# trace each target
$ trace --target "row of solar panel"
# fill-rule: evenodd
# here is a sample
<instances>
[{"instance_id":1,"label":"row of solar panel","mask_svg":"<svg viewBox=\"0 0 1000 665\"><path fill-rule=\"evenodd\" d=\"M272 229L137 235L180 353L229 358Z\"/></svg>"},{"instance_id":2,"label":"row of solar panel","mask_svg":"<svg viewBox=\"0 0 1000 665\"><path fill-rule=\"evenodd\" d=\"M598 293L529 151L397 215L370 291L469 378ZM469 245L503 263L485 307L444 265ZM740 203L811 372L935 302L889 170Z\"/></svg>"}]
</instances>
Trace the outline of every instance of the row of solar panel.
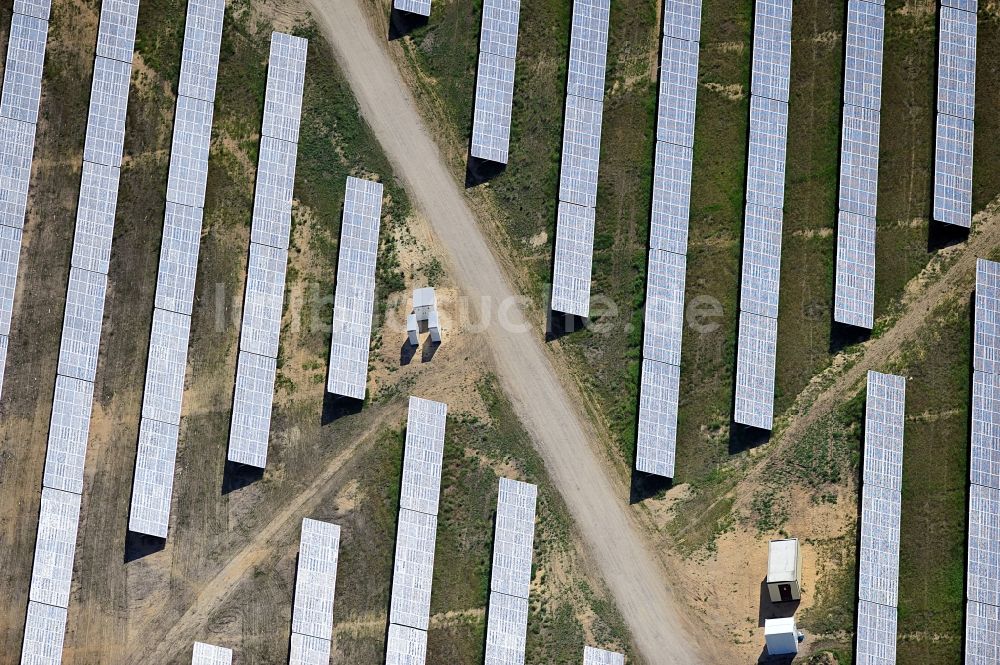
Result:
<instances>
[{"instance_id":1,"label":"row of solar panel","mask_svg":"<svg viewBox=\"0 0 1000 665\"><path fill-rule=\"evenodd\" d=\"M939 10L939 29L937 111L936 138L935 142L934 219L940 222L966 227L971 226L972 204L972 185L977 27L976 3L963 2L951 4L946 3Z\"/></svg>"},{"instance_id":2,"label":"row of solar panel","mask_svg":"<svg viewBox=\"0 0 1000 665\"><path fill-rule=\"evenodd\" d=\"M482 22L471 145L471 155L476 158L506 164L508 160L517 41L520 7L520 0L484 0Z\"/></svg>"},{"instance_id":3,"label":"row of solar panel","mask_svg":"<svg viewBox=\"0 0 1000 665\"><path fill-rule=\"evenodd\" d=\"M394 0L393 6L395 10L414 14L426 17L430 17L431 7L431 0Z\"/></svg>"},{"instance_id":4,"label":"row of solar panel","mask_svg":"<svg viewBox=\"0 0 1000 665\"><path fill-rule=\"evenodd\" d=\"M357 399L365 398L374 305L375 278L383 187L380 183L349 177L347 181L338 261L327 386L328 392Z\"/></svg>"},{"instance_id":5,"label":"row of solar panel","mask_svg":"<svg viewBox=\"0 0 1000 665\"><path fill-rule=\"evenodd\" d=\"M289 665L306 665L329 662L333 627L333 612L340 539L340 529L338 525L306 518L302 522L300 544L295 585Z\"/></svg>"}]
</instances>

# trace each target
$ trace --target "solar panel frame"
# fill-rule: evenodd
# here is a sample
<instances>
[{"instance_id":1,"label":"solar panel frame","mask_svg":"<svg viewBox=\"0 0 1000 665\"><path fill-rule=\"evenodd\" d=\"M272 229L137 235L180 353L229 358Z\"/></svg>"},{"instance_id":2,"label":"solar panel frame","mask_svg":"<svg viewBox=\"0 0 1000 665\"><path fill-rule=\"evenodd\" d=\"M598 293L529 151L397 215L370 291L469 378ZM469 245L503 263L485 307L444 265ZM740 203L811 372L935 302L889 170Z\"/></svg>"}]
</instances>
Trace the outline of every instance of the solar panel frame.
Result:
<instances>
[{"instance_id":1,"label":"solar panel frame","mask_svg":"<svg viewBox=\"0 0 1000 665\"><path fill-rule=\"evenodd\" d=\"M9 336L13 311L17 280L22 234L20 229L0 225L0 335ZM0 374L0 381L2 381L2 374Z\"/></svg>"},{"instance_id":2,"label":"solar panel frame","mask_svg":"<svg viewBox=\"0 0 1000 665\"><path fill-rule=\"evenodd\" d=\"M687 251L690 212L691 185L693 158L693 149L661 141L657 141L655 150L649 246L653 249L668 251L685 255Z\"/></svg>"},{"instance_id":3,"label":"solar panel frame","mask_svg":"<svg viewBox=\"0 0 1000 665\"><path fill-rule=\"evenodd\" d=\"M573 0L569 63L567 81L567 96L577 96L600 102L604 99L609 24L610 18L610 0Z\"/></svg>"},{"instance_id":4,"label":"solar panel frame","mask_svg":"<svg viewBox=\"0 0 1000 665\"><path fill-rule=\"evenodd\" d=\"M333 629L333 615L341 529L339 525L306 518L302 522L292 615L292 632L326 640L331 640Z\"/></svg>"},{"instance_id":5,"label":"solar panel frame","mask_svg":"<svg viewBox=\"0 0 1000 665\"><path fill-rule=\"evenodd\" d=\"M884 6L880 3L872 2L868 0L848 0L848 17L845 49L844 104L879 111L881 106L883 53L884 49Z\"/></svg>"},{"instance_id":6,"label":"solar panel frame","mask_svg":"<svg viewBox=\"0 0 1000 665\"><path fill-rule=\"evenodd\" d=\"M58 367L57 371L61 375L94 382L98 360L106 292L107 288L107 275L71 267L69 277L62 332Z\"/></svg>"},{"instance_id":7,"label":"solar panel frame","mask_svg":"<svg viewBox=\"0 0 1000 665\"><path fill-rule=\"evenodd\" d=\"M665 36L662 41L659 82L657 122L657 140L693 149L698 80L699 46L697 42Z\"/></svg>"},{"instance_id":8,"label":"solar panel frame","mask_svg":"<svg viewBox=\"0 0 1000 665\"><path fill-rule=\"evenodd\" d=\"M67 620L67 612L65 608L55 607L36 602L29 602L22 645L21 665L59 665L62 661L62 656Z\"/></svg>"},{"instance_id":9,"label":"solar panel frame","mask_svg":"<svg viewBox=\"0 0 1000 665\"><path fill-rule=\"evenodd\" d=\"M168 532L179 429L177 425L165 423L143 417L140 422L138 445L131 497L128 530L134 532L165 539Z\"/></svg>"},{"instance_id":10,"label":"solar panel frame","mask_svg":"<svg viewBox=\"0 0 1000 665\"><path fill-rule=\"evenodd\" d=\"M556 232L551 305L551 310L585 317L589 316L593 244L595 217L595 209L560 201L558 206Z\"/></svg>"},{"instance_id":11,"label":"solar panel frame","mask_svg":"<svg viewBox=\"0 0 1000 665\"><path fill-rule=\"evenodd\" d=\"M561 159L559 201L592 208L596 206L600 158L600 152L603 111L603 103L573 95L567 95L566 100Z\"/></svg>"},{"instance_id":12,"label":"solar panel frame","mask_svg":"<svg viewBox=\"0 0 1000 665\"><path fill-rule=\"evenodd\" d=\"M121 167L123 149L126 117L132 64L104 57L97 57L95 60L90 103L84 148L84 160L115 167Z\"/></svg>"},{"instance_id":13,"label":"solar panel frame","mask_svg":"<svg viewBox=\"0 0 1000 665\"><path fill-rule=\"evenodd\" d=\"M20 14L37 18L48 21L50 16L51 0L14 0L13 7L14 14Z\"/></svg>"},{"instance_id":14,"label":"solar panel frame","mask_svg":"<svg viewBox=\"0 0 1000 665\"><path fill-rule=\"evenodd\" d=\"M856 651L855 662L859 665L893 665L896 661L897 608L859 600L857 614Z\"/></svg>"},{"instance_id":15,"label":"solar panel frame","mask_svg":"<svg viewBox=\"0 0 1000 665\"><path fill-rule=\"evenodd\" d=\"M192 312L196 281L203 217L203 209L167 202L165 213L158 268L155 301L155 307L191 316Z\"/></svg>"},{"instance_id":16,"label":"solar panel frame","mask_svg":"<svg viewBox=\"0 0 1000 665\"><path fill-rule=\"evenodd\" d=\"M859 599L893 607L897 606L898 596L901 495L900 490L864 482L862 489L861 535L859 553Z\"/></svg>"},{"instance_id":17,"label":"solar panel frame","mask_svg":"<svg viewBox=\"0 0 1000 665\"><path fill-rule=\"evenodd\" d=\"M142 417L173 425L179 425L181 414L190 334L191 316L156 308L153 313L142 407Z\"/></svg>"},{"instance_id":18,"label":"solar panel frame","mask_svg":"<svg viewBox=\"0 0 1000 665\"><path fill-rule=\"evenodd\" d=\"M94 386L91 382L57 374L55 386L43 477L43 486L82 495L85 462L89 436L89 428L92 411Z\"/></svg>"},{"instance_id":19,"label":"solar panel frame","mask_svg":"<svg viewBox=\"0 0 1000 665\"><path fill-rule=\"evenodd\" d=\"M241 351L238 359L236 381L227 457L229 461L265 469L276 372L276 359Z\"/></svg>"},{"instance_id":20,"label":"solar panel frame","mask_svg":"<svg viewBox=\"0 0 1000 665\"><path fill-rule=\"evenodd\" d=\"M941 6L939 13L937 112L973 121L975 113L977 18L976 13L945 6Z\"/></svg>"},{"instance_id":21,"label":"solar panel frame","mask_svg":"<svg viewBox=\"0 0 1000 665\"><path fill-rule=\"evenodd\" d=\"M294 193L297 153L297 145L283 140L262 136L261 141L255 189L253 214L251 228L251 242L282 249L288 249L291 227L291 209Z\"/></svg>"},{"instance_id":22,"label":"solar panel frame","mask_svg":"<svg viewBox=\"0 0 1000 665\"><path fill-rule=\"evenodd\" d=\"M520 8L520 0L484 0L481 23L480 53L488 53L512 60L516 58ZM510 71L514 71L512 62Z\"/></svg>"},{"instance_id":23,"label":"solar panel frame","mask_svg":"<svg viewBox=\"0 0 1000 665\"><path fill-rule=\"evenodd\" d=\"M486 52L480 52L477 71L471 144L471 155L479 159L484 159L503 164L508 163L516 60Z\"/></svg>"},{"instance_id":24,"label":"solar panel frame","mask_svg":"<svg viewBox=\"0 0 1000 665\"><path fill-rule=\"evenodd\" d=\"M1000 607L971 601L966 603L965 650L965 665L989 665L1000 662Z\"/></svg>"},{"instance_id":25,"label":"solar panel frame","mask_svg":"<svg viewBox=\"0 0 1000 665\"><path fill-rule=\"evenodd\" d=\"M227 648L199 642L195 642L193 646L192 657L192 665L231 665L232 661L232 650Z\"/></svg>"},{"instance_id":26,"label":"solar panel frame","mask_svg":"<svg viewBox=\"0 0 1000 665\"><path fill-rule=\"evenodd\" d=\"M970 471L970 483L1000 490L1000 375L976 371L973 373Z\"/></svg>"},{"instance_id":27,"label":"solar panel frame","mask_svg":"<svg viewBox=\"0 0 1000 665\"><path fill-rule=\"evenodd\" d=\"M437 516L401 508L399 512L389 617L390 623L402 625L426 631L428 626L433 577L433 569L436 539Z\"/></svg>"},{"instance_id":28,"label":"solar panel frame","mask_svg":"<svg viewBox=\"0 0 1000 665\"><path fill-rule=\"evenodd\" d=\"M537 495L537 486L527 483L501 477L499 481L490 587L492 591L524 599L528 598L532 572L532 563Z\"/></svg>"},{"instance_id":29,"label":"solar panel frame","mask_svg":"<svg viewBox=\"0 0 1000 665\"><path fill-rule=\"evenodd\" d=\"M527 626L529 611L527 598L514 597L494 591L490 593L489 608L487 619L485 656L484 665L524 665L527 634Z\"/></svg>"},{"instance_id":30,"label":"solar panel frame","mask_svg":"<svg viewBox=\"0 0 1000 665\"><path fill-rule=\"evenodd\" d=\"M429 17L431 12L431 0L394 0L394 9L423 16Z\"/></svg>"},{"instance_id":31,"label":"solar panel frame","mask_svg":"<svg viewBox=\"0 0 1000 665\"><path fill-rule=\"evenodd\" d=\"M676 447L680 373L680 367L643 358L639 401L638 432L636 458L636 469L641 472L669 478L674 476Z\"/></svg>"},{"instance_id":32,"label":"solar panel frame","mask_svg":"<svg viewBox=\"0 0 1000 665\"><path fill-rule=\"evenodd\" d=\"M837 238L837 258L835 282L834 317L836 322L869 329L873 327L874 317L876 219L841 210L838 215Z\"/></svg>"},{"instance_id":33,"label":"solar panel frame","mask_svg":"<svg viewBox=\"0 0 1000 665\"><path fill-rule=\"evenodd\" d=\"M742 253L742 270L740 307L741 311L774 318L778 316L780 281L782 230L783 215L781 210L748 203L745 210L744 231Z\"/></svg>"},{"instance_id":34,"label":"solar panel frame","mask_svg":"<svg viewBox=\"0 0 1000 665\"><path fill-rule=\"evenodd\" d=\"M751 81L751 95L787 103L789 99L791 52L791 38L792 4L791 0L755 0Z\"/></svg>"},{"instance_id":35,"label":"solar panel frame","mask_svg":"<svg viewBox=\"0 0 1000 665\"><path fill-rule=\"evenodd\" d=\"M221 40L224 18L225 0L188 0L178 91L179 95L213 102L215 98Z\"/></svg>"},{"instance_id":36,"label":"solar panel frame","mask_svg":"<svg viewBox=\"0 0 1000 665\"><path fill-rule=\"evenodd\" d=\"M0 116L31 123L37 123L48 28L48 22L43 19L18 13L13 13L11 20L2 92L0 96Z\"/></svg>"},{"instance_id":37,"label":"solar panel frame","mask_svg":"<svg viewBox=\"0 0 1000 665\"><path fill-rule=\"evenodd\" d=\"M740 312L737 354L736 387L734 418L736 423L766 430L771 429L773 422L774 383L777 340L777 320L749 312Z\"/></svg>"},{"instance_id":38,"label":"solar panel frame","mask_svg":"<svg viewBox=\"0 0 1000 665\"><path fill-rule=\"evenodd\" d=\"M447 404L411 396L409 400L400 497L401 508L432 515L438 514L447 412Z\"/></svg>"},{"instance_id":39,"label":"solar panel frame","mask_svg":"<svg viewBox=\"0 0 1000 665\"><path fill-rule=\"evenodd\" d=\"M427 635L425 631L397 624L390 624L388 629L385 665L424 665L426 661Z\"/></svg>"},{"instance_id":40,"label":"solar panel frame","mask_svg":"<svg viewBox=\"0 0 1000 665\"><path fill-rule=\"evenodd\" d=\"M664 0L663 7L663 20L662 25L663 35L669 37L683 39L694 42L700 42L700 35L702 4L702 0Z\"/></svg>"},{"instance_id":41,"label":"solar panel frame","mask_svg":"<svg viewBox=\"0 0 1000 665\"><path fill-rule=\"evenodd\" d=\"M937 118L935 148L935 167L933 216L936 221L961 226L967 228L971 226L972 206L974 125L973 121L938 113Z\"/></svg>"},{"instance_id":42,"label":"solar panel frame","mask_svg":"<svg viewBox=\"0 0 1000 665\"><path fill-rule=\"evenodd\" d=\"M185 96L179 96L176 103L173 134L167 185L167 201L199 208L204 206L213 117L213 103Z\"/></svg>"},{"instance_id":43,"label":"solar panel frame","mask_svg":"<svg viewBox=\"0 0 1000 665\"><path fill-rule=\"evenodd\" d=\"M272 32L261 135L297 143L299 135L308 44L308 40L279 32Z\"/></svg>"},{"instance_id":44,"label":"solar panel frame","mask_svg":"<svg viewBox=\"0 0 1000 665\"><path fill-rule=\"evenodd\" d=\"M643 358L679 366L681 362L681 351L684 321L684 304L686 269L686 256L656 249L651 249L648 256L643 336Z\"/></svg>"},{"instance_id":45,"label":"solar panel frame","mask_svg":"<svg viewBox=\"0 0 1000 665\"><path fill-rule=\"evenodd\" d=\"M968 600L996 606L1000 604L1000 490L974 484L970 486L967 556L966 595Z\"/></svg>"},{"instance_id":46,"label":"solar panel frame","mask_svg":"<svg viewBox=\"0 0 1000 665\"><path fill-rule=\"evenodd\" d=\"M978 258L976 265L976 279L974 309L973 366L975 370L1000 375L1000 263Z\"/></svg>"},{"instance_id":47,"label":"solar panel frame","mask_svg":"<svg viewBox=\"0 0 1000 665\"><path fill-rule=\"evenodd\" d=\"M7 335L0 335L0 387L2 385L5 373L9 340Z\"/></svg>"},{"instance_id":48,"label":"solar panel frame","mask_svg":"<svg viewBox=\"0 0 1000 665\"><path fill-rule=\"evenodd\" d=\"M291 635L289 665L329 665L332 646L331 640L318 638L294 632Z\"/></svg>"},{"instance_id":49,"label":"solar panel frame","mask_svg":"<svg viewBox=\"0 0 1000 665\"><path fill-rule=\"evenodd\" d=\"M865 416L863 477L863 482L893 489L899 491L902 486L902 472L905 419L905 377L869 371L867 378L867 392Z\"/></svg>"},{"instance_id":50,"label":"solar panel frame","mask_svg":"<svg viewBox=\"0 0 1000 665\"><path fill-rule=\"evenodd\" d=\"M84 161L82 167L81 181L76 218L71 265L77 268L104 275L108 275L116 214L120 170L115 167Z\"/></svg>"},{"instance_id":51,"label":"solar panel frame","mask_svg":"<svg viewBox=\"0 0 1000 665\"><path fill-rule=\"evenodd\" d=\"M746 203L779 209L783 208L785 183L788 111L787 103L758 96L750 96L750 122L746 195Z\"/></svg>"},{"instance_id":52,"label":"solar panel frame","mask_svg":"<svg viewBox=\"0 0 1000 665\"><path fill-rule=\"evenodd\" d=\"M39 515L29 596L29 600L67 609L70 596L81 502L80 494L42 487L41 504Z\"/></svg>"},{"instance_id":53,"label":"solar panel frame","mask_svg":"<svg viewBox=\"0 0 1000 665\"><path fill-rule=\"evenodd\" d=\"M127 63L131 66L134 52L135 37L139 5L139 0L102 0L96 53L98 57L109 58Z\"/></svg>"},{"instance_id":54,"label":"solar panel frame","mask_svg":"<svg viewBox=\"0 0 1000 665\"><path fill-rule=\"evenodd\" d=\"M854 106L844 106L841 142L841 159L839 185L839 209L873 218L876 216L877 201L879 158L880 112Z\"/></svg>"},{"instance_id":55,"label":"solar panel frame","mask_svg":"<svg viewBox=\"0 0 1000 665\"><path fill-rule=\"evenodd\" d=\"M287 265L287 250L251 242L250 248L240 340L240 350L258 355L276 358L278 354Z\"/></svg>"},{"instance_id":56,"label":"solar panel frame","mask_svg":"<svg viewBox=\"0 0 1000 665\"><path fill-rule=\"evenodd\" d=\"M23 228L26 212L33 153L35 142L35 126L28 123L0 116L0 224L17 228Z\"/></svg>"},{"instance_id":57,"label":"solar panel frame","mask_svg":"<svg viewBox=\"0 0 1000 665\"><path fill-rule=\"evenodd\" d=\"M609 651L588 646L584 646L584 656L583 665L625 665L625 655Z\"/></svg>"}]
</instances>

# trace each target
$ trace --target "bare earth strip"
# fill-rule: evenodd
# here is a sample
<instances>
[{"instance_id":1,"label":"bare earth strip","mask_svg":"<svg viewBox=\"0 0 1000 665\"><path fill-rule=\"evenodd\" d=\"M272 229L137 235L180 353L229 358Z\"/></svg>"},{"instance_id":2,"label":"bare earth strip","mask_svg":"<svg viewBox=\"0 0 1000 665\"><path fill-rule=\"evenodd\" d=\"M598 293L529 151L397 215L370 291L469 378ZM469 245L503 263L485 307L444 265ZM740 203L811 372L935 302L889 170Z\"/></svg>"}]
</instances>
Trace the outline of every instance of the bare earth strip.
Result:
<instances>
[{"instance_id":1,"label":"bare earth strip","mask_svg":"<svg viewBox=\"0 0 1000 665\"><path fill-rule=\"evenodd\" d=\"M598 438L562 384L542 341L541 331L532 326L504 275L462 193L422 121L402 79L385 49L385 35L377 35L356 0L311 0L312 9L352 87L364 115L417 206L428 219L441 245L448 252L451 271L472 302L471 307L485 307L480 320L496 322L501 310L508 325L491 325L486 334L494 353L500 380L516 411L536 443L557 488L561 492L602 575L608 585L643 657L652 665L730 662L720 645L708 638L706 629L686 616L667 579L667 572L653 552L636 517L627 506L627 489L603 465L590 442Z\"/></svg>"}]
</instances>

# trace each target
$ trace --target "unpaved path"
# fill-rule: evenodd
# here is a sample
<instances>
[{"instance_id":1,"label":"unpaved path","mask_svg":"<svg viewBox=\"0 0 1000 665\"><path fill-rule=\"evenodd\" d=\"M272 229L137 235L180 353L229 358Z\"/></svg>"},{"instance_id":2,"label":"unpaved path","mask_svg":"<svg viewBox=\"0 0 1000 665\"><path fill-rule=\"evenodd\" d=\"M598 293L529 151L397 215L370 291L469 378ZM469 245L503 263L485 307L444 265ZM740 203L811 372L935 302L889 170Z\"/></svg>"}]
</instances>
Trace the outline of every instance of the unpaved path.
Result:
<instances>
[{"instance_id":1,"label":"unpaved path","mask_svg":"<svg viewBox=\"0 0 1000 665\"><path fill-rule=\"evenodd\" d=\"M484 319L494 322L486 333L502 386L538 447L554 483L562 495L601 574L608 585L643 657L651 665L732 662L705 630L685 615L667 580L667 572L653 552L634 513L627 507L627 488L605 468L591 442L596 436L592 427L574 404L543 345L541 331L532 325L498 263L460 189L420 117L415 104L385 48L386 34L377 34L357 0L309 0L318 23L331 44L357 98L361 110L416 205L429 220L437 239L448 255L449 270ZM508 325L496 325L501 310Z\"/></svg>"}]
</instances>

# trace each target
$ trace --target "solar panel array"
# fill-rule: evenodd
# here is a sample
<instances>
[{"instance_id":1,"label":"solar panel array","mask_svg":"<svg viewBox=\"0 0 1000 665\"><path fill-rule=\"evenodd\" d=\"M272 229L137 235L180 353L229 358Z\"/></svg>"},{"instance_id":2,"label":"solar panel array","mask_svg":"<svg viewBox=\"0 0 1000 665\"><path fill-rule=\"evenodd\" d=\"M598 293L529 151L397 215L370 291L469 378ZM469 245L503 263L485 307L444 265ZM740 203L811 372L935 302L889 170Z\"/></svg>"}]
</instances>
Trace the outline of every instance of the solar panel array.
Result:
<instances>
[{"instance_id":1,"label":"solar panel array","mask_svg":"<svg viewBox=\"0 0 1000 665\"><path fill-rule=\"evenodd\" d=\"M60 663L73 568L93 396L108 279L108 270L124 138L125 119L132 65L131 60L138 0L103 0L85 141L80 191L45 463L28 613L22 649L22 663ZM0 223L18 229L23 227L38 105L47 26L48 2L16 2L2 99L0 103L0 163L5 165L2 184L12 188L3 194ZM7 242L0 256L8 264L0 269L6 280L0 296L13 297L17 252L11 242L21 236L3 230L0 234ZM0 312L11 312L13 302L3 302ZM5 332L9 332L9 318L2 319ZM12 67L11 59L28 59ZM0 348L6 351L6 335Z\"/></svg>"},{"instance_id":2,"label":"solar panel array","mask_svg":"<svg viewBox=\"0 0 1000 665\"><path fill-rule=\"evenodd\" d=\"M225 6L224 0L189 0L188 4L166 194L166 205L157 279L155 304L149 348L128 529L134 532L162 538L167 536L193 304L204 206L214 108L214 100Z\"/></svg>"},{"instance_id":3,"label":"solar panel array","mask_svg":"<svg viewBox=\"0 0 1000 665\"><path fill-rule=\"evenodd\" d=\"M348 176L346 188L337 273L327 387L328 392L358 399L365 399L374 306L375 282L383 186L379 183Z\"/></svg>"},{"instance_id":4,"label":"solar panel array","mask_svg":"<svg viewBox=\"0 0 1000 665\"><path fill-rule=\"evenodd\" d=\"M774 383L783 214L791 47L792 0L755 0L753 56L751 78L750 119L742 268L739 333L737 356L734 422L768 431L773 425Z\"/></svg>"},{"instance_id":5,"label":"solar panel array","mask_svg":"<svg viewBox=\"0 0 1000 665\"><path fill-rule=\"evenodd\" d=\"M856 644L858 662L895 663L896 619L898 596L901 497L904 424L905 420L905 377L869 371L867 378L867 393L864 438L864 460L862 476L861 537L859 552L859 581Z\"/></svg>"},{"instance_id":6,"label":"solar panel array","mask_svg":"<svg viewBox=\"0 0 1000 665\"><path fill-rule=\"evenodd\" d=\"M44 62L47 39L50 0L18 0L14 5L10 28L2 91L0 95L0 389L3 382L21 246L21 230L24 226Z\"/></svg>"},{"instance_id":7,"label":"solar panel array","mask_svg":"<svg viewBox=\"0 0 1000 665\"><path fill-rule=\"evenodd\" d=\"M874 319L875 240L879 154L880 116L884 38L884 4L873 0L848 0L848 17L846 43L837 234L837 259L835 279L834 318L839 323L871 329Z\"/></svg>"},{"instance_id":8,"label":"solar panel array","mask_svg":"<svg viewBox=\"0 0 1000 665\"><path fill-rule=\"evenodd\" d=\"M425 662L426 654L426 635L429 619L440 487L447 411L447 404L411 396L409 400L395 555L389 617L389 641L385 662L406 665Z\"/></svg>"},{"instance_id":9,"label":"solar panel array","mask_svg":"<svg viewBox=\"0 0 1000 665\"><path fill-rule=\"evenodd\" d=\"M1000 525L1000 363L1000 262L977 259L974 316L972 410L970 470L970 492L968 548L967 554L966 663L978 665L1000 660Z\"/></svg>"},{"instance_id":10,"label":"solar panel array","mask_svg":"<svg viewBox=\"0 0 1000 665\"><path fill-rule=\"evenodd\" d=\"M939 25L937 109L933 216L936 221L966 227L971 227L972 205L972 164L974 129L977 24L977 2L951 2L940 7Z\"/></svg>"},{"instance_id":11,"label":"solar panel array","mask_svg":"<svg viewBox=\"0 0 1000 665\"><path fill-rule=\"evenodd\" d=\"M573 5L560 175L559 196L551 305L551 310L586 318L589 314L595 211L596 207L610 10L610 0L574 0Z\"/></svg>"},{"instance_id":12,"label":"solar panel array","mask_svg":"<svg viewBox=\"0 0 1000 665\"><path fill-rule=\"evenodd\" d=\"M508 160L518 27L520 10L520 0L484 0L471 146L471 156L478 158L506 164Z\"/></svg>"},{"instance_id":13,"label":"solar panel array","mask_svg":"<svg viewBox=\"0 0 1000 665\"><path fill-rule=\"evenodd\" d=\"M429 17L431 10L431 0L394 0L393 8L397 10Z\"/></svg>"},{"instance_id":14,"label":"solar panel array","mask_svg":"<svg viewBox=\"0 0 1000 665\"><path fill-rule=\"evenodd\" d=\"M625 665L625 656L618 653L588 646L585 646L584 653L583 665Z\"/></svg>"},{"instance_id":15,"label":"solar panel array","mask_svg":"<svg viewBox=\"0 0 1000 665\"><path fill-rule=\"evenodd\" d=\"M340 529L338 525L306 518L302 522L292 618L292 656L289 663L298 662L304 664L314 661L309 656L319 656L321 662L329 662L333 625L333 612L340 539Z\"/></svg>"},{"instance_id":16,"label":"solar panel array","mask_svg":"<svg viewBox=\"0 0 1000 665\"><path fill-rule=\"evenodd\" d=\"M193 647L192 658L192 665L231 665L232 661L232 650L227 648L199 642L195 642Z\"/></svg>"},{"instance_id":17,"label":"solar panel array","mask_svg":"<svg viewBox=\"0 0 1000 665\"><path fill-rule=\"evenodd\" d=\"M528 616L528 601L531 576L537 489L535 485L500 477L496 517L494 548L490 587L491 591L487 623L486 665L523 665L525 660L525 646Z\"/></svg>"},{"instance_id":18,"label":"solar panel array","mask_svg":"<svg viewBox=\"0 0 1000 665\"><path fill-rule=\"evenodd\" d=\"M255 190L247 280L245 292L236 385L227 457L230 462L265 468L285 284L294 179L308 43L306 39L273 31L271 41L257 179Z\"/></svg>"},{"instance_id":19,"label":"solar panel array","mask_svg":"<svg viewBox=\"0 0 1000 665\"><path fill-rule=\"evenodd\" d=\"M655 152L644 329L642 372L640 386L636 467L639 471L667 477L674 475L688 233L700 39L701 0L665 0L664 9Z\"/></svg>"}]
</instances>

